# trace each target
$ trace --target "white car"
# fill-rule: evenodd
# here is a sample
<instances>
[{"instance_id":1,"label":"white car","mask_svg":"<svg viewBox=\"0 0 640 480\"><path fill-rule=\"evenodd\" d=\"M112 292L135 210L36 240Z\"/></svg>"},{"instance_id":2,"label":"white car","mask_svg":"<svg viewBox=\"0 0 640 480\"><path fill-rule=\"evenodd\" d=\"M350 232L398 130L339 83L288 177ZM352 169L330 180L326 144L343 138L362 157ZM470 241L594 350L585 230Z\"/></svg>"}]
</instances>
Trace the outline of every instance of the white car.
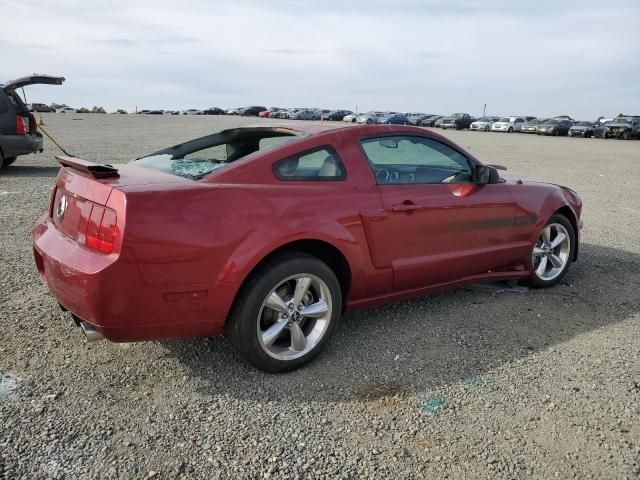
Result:
<instances>
[{"instance_id":1,"label":"white car","mask_svg":"<svg viewBox=\"0 0 640 480\"><path fill-rule=\"evenodd\" d=\"M55 111L58 113L76 113L76 109L69 107L62 107Z\"/></svg>"},{"instance_id":2,"label":"white car","mask_svg":"<svg viewBox=\"0 0 640 480\"><path fill-rule=\"evenodd\" d=\"M512 116L510 117L504 117L500 118L497 122L493 123L491 127L491 131L512 133L513 132L520 132L526 120L522 117L518 117Z\"/></svg>"},{"instance_id":3,"label":"white car","mask_svg":"<svg viewBox=\"0 0 640 480\"><path fill-rule=\"evenodd\" d=\"M357 118L360 114L354 112L354 113L349 114L344 116L343 119L344 122L353 123L355 123Z\"/></svg>"},{"instance_id":4,"label":"white car","mask_svg":"<svg viewBox=\"0 0 640 480\"><path fill-rule=\"evenodd\" d=\"M475 121L470 124L470 130L479 131L483 131L487 132L490 131L492 126L496 121L500 120L500 117L490 116L484 116Z\"/></svg>"}]
</instances>

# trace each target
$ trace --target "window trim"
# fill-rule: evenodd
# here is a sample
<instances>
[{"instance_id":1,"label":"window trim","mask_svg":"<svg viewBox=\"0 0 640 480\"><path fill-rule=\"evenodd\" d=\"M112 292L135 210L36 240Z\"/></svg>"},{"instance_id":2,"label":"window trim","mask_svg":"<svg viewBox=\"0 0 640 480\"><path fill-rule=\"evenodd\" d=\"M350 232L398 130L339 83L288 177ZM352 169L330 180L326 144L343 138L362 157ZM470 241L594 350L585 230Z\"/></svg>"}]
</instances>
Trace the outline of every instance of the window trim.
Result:
<instances>
[{"instance_id":1,"label":"window trim","mask_svg":"<svg viewBox=\"0 0 640 480\"><path fill-rule=\"evenodd\" d=\"M347 171L344 163L342 159L335 149L335 148L328 144L317 146L283 158L273 163L271 169L274 176L277 180L290 182L291 181L318 181L322 182L329 181L345 181L347 178ZM300 159L300 157L314 153L321 150L325 150L335 158L339 165L342 173L338 176L328 177L309 176L305 177L300 176L294 177L284 177L278 173L278 165L295 158Z\"/></svg>"},{"instance_id":2,"label":"window trim","mask_svg":"<svg viewBox=\"0 0 640 480\"><path fill-rule=\"evenodd\" d=\"M399 131L395 132L388 132L365 135L358 138L358 146L365 162L368 166L373 179L374 185L378 186L425 185L442 185L442 183L387 183L383 184L377 182L376 174L373 170L373 166L362 145L362 141L379 138L403 136L404 137L413 137L437 142L450 148L462 156L466 161L473 176L475 176L475 167L482 164L471 157L463 151L448 142L426 135L422 135L411 132L406 132Z\"/></svg>"}]
</instances>

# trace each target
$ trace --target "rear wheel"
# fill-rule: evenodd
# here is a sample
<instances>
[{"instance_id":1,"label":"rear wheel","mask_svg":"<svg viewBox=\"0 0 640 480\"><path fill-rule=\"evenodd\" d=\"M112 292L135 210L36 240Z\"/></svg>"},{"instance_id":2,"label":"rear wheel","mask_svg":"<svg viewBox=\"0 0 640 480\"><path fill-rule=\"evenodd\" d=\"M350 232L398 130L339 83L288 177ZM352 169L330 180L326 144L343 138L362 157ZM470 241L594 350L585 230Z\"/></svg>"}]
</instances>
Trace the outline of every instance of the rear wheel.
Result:
<instances>
[{"instance_id":1,"label":"rear wheel","mask_svg":"<svg viewBox=\"0 0 640 480\"><path fill-rule=\"evenodd\" d=\"M575 234L572 224L565 216L557 214L551 217L539 234L533 247L531 257L532 273L529 279L529 284L535 288L545 288L557 284L564 276L568 270L575 253Z\"/></svg>"},{"instance_id":2,"label":"rear wheel","mask_svg":"<svg viewBox=\"0 0 640 480\"><path fill-rule=\"evenodd\" d=\"M321 352L335 329L340 317L342 301L340 285L333 271L325 263L314 257L300 252L280 255L263 265L249 278L239 294L228 320L227 333L230 341L250 363L262 370L277 373L293 370L310 361Z\"/></svg>"}]
</instances>

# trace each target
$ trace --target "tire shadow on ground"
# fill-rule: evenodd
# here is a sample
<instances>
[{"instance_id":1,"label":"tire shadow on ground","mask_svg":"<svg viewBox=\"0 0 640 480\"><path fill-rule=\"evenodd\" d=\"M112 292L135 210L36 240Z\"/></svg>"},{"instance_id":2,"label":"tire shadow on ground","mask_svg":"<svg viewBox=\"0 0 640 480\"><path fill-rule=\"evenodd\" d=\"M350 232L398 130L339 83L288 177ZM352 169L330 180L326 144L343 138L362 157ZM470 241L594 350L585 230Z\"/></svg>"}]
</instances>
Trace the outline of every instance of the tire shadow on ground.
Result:
<instances>
[{"instance_id":1,"label":"tire shadow on ground","mask_svg":"<svg viewBox=\"0 0 640 480\"><path fill-rule=\"evenodd\" d=\"M223 338L168 341L162 343L169 356L177 358L199 382L200 393L207 395L227 394L255 399L257 391L265 401L299 402L316 401L346 401L414 393L444 385L479 378L489 370L567 341L574 337L626 319L640 310L640 254L583 243L579 258L561 284L546 290L529 290L524 293L503 292L481 289L459 289L430 297L423 297L345 316L325 352L308 366L289 374L273 375L258 371L241 359Z\"/></svg>"}]
</instances>

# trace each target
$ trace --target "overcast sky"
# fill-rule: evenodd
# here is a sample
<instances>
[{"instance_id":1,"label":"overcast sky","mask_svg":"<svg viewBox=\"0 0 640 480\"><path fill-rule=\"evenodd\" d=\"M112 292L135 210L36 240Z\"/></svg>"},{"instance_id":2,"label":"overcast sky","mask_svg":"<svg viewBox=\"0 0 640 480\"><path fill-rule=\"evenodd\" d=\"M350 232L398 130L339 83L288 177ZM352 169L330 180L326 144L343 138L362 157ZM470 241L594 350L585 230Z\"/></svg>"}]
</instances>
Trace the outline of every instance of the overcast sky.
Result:
<instances>
[{"instance_id":1,"label":"overcast sky","mask_svg":"<svg viewBox=\"0 0 640 480\"><path fill-rule=\"evenodd\" d=\"M459 111L481 114L484 102L491 114L551 115L566 114L585 119L622 112L640 114L640 0L552 1L318 0L139 0L124 2L96 0L0 0L3 21L0 36L1 82L35 72L66 76L65 86L31 87L27 92L29 101L66 103L75 107L101 105L109 110L143 108L178 109L247 105L306 106L414 111L444 114Z\"/></svg>"}]
</instances>

